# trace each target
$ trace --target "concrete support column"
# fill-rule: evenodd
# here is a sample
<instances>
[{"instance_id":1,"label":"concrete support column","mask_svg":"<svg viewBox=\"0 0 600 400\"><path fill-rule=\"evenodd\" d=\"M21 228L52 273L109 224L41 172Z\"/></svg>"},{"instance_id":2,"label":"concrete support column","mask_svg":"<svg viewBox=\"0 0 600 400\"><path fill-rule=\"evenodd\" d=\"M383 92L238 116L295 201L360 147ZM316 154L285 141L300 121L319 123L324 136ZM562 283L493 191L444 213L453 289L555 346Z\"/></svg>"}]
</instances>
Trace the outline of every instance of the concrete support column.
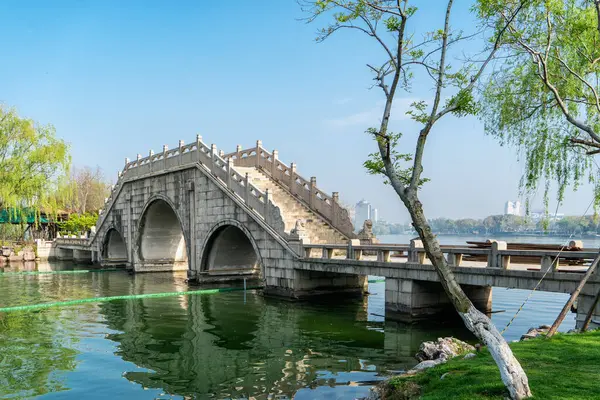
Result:
<instances>
[{"instance_id":1,"label":"concrete support column","mask_svg":"<svg viewBox=\"0 0 600 400\"><path fill-rule=\"evenodd\" d=\"M582 326L590 309L594 302L595 298L595 294L580 293L577 302L576 329L580 329ZM591 321L588 330L600 328L600 302L596 306L592 315Z\"/></svg>"},{"instance_id":2,"label":"concrete support column","mask_svg":"<svg viewBox=\"0 0 600 400\"><path fill-rule=\"evenodd\" d=\"M188 256L189 265L188 274L188 278L195 279L197 272L197 263L196 224L196 218L195 185L193 180L191 180L186 183L186 188L189 194L189 208L190 206L189 215L189 244L190 250ZM232 162L228 161L228 177L229 175L229 168Z\"/></svg>"},{"instance_id":3,"label":"concrete support column","mask_svg":"<svg viewBox=\"0 0 600 400\"><path fill-rule=\"evenodd\" d=\"M133 250L134 248L133 240L134 236L133 231L133 208L131 200L131 193L126 193L125 198L127 206L126 205L127 215L127 228L126 226L127 234L127 241L126 246L128 261L126 266L133 266L134 260Z\"/></svg>"},{"instance_id":4,"label":"concrete support column","mask_svg":"<svg viewBox=\"0 0 600 400\"><path fill-rule=\"evenodd\" d=\"M451 319L457 317L452 305L440 283L411 280L386 278L385 302L386 316L386 320L391 320L408 321L422 319L434 315L438 315L442 314ZM483 312L487 312L491 311L492 287L486 287L462 285L464 291L478 309Z\"/></svg>"},{"instance_id":5,"label":"concrete support column","mask_svg":"<svg viewBox=\"0 0 600 400\"><path fill-rule=\"evenodd\" d=\"M91 263L92 261L92 253L91 251L81 250L72 250L72 255L73 261L77 262L86 263Z\"/></svg>"},{"instance_id":6,"label":"concrete support column","mask_svg":"<svg viewBox=\"0 0 600 400\"><path fill-rule=\"evenodd\" d=\"M73 250L69 249L65 249L63 248L57 247L55 251L56 257L57 260L62 261L73 260Z\"/></svg>"},{"instance_id":7,"label":"concrete support column","mask_svg":"<svg viewBox=\"0 0 600 400\"><path fill-rule=\"evenodd\" d=\"M296 270L294 272L293 293L295 298L303 298L315 296L330 295L341 295L346 296L351 295L362 296L368 288L368 283L367 276L326 272L306 271Z\"/></svg>"}]
</instances>

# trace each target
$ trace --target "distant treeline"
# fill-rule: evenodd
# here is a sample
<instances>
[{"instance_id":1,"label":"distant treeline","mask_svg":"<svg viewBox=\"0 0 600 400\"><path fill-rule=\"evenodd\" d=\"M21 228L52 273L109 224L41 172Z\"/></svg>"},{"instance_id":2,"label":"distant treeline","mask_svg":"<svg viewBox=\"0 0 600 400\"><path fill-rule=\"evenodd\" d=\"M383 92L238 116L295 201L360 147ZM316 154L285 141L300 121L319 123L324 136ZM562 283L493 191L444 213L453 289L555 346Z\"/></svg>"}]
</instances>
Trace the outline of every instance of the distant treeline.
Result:
<instances>
[{"instance_id":1,"label":"distant treeline","mask_svg":"<svg viewBox=\"0 0 600 400\"><path fill-rule=\"evenodd\" d=\"M482 219L456 219L440 218L429 220L429 224L434 232L438 234L477 234L528 233L540 232L558 234L599 234L599 219L593 216L567 216L554 220L550 218L534 220L529 217L510 215L493 215ZM377 235L401 234L412 230L412 226L405 224L391 224L383 222L374 224L373 231Z\"/></svg>"}]
</instances>

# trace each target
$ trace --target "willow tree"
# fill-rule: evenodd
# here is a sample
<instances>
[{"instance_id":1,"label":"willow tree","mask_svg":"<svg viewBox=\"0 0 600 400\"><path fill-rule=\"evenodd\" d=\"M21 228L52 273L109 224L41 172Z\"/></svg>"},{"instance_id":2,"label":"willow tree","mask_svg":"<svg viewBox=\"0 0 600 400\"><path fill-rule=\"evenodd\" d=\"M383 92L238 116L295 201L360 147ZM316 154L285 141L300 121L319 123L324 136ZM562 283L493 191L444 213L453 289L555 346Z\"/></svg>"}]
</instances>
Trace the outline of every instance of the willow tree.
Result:
<instances>
[{"instance_id":1,"label":"willow tree","mask_svg":"<svg viewBox=\"0 0 600 400\"><path fill-rule=\"evenodd\" d=\"M558 182L558 201L562 201L565 190L571 183L575 187L586 179L594 184L596 205L600 199L600 183L598 169L592 156L600 152L600 0L532 0L512 19L511 2L504 0L478 0L477 10L484 24L499 31L510 18L512 22L497 53L502 56L487 80L483 96L486 106L481 114L484 119L486 131L498 138L501 142L519 147L526 162L526 168L522 181L522 187L527 195L540 184L545 184L545 201L547 209L549 183Z\"/></svg>"},{"instance_id":2,"label":"willow tree","mask_svg":"<svg viewBox=\"0 0 600 400\"><path fill-rule=\"evenodd\" d=\"M0 105L0 208L9 208L20 209L26 207L40 208L47 207L49 196L56 184L56 180L66 172L70 162L70 158L67 145L63 140L56 138L54 127L50 125L42 126L30 119L19 117L17 113Z\"/></svg>"},{"instance_id":3,"label":"willow tree","mask_svg":"<svg viewBox=\"0 0 600 400\"><path fill-rule=\"evenodd\" d=\"M441 3L421 2L431 12L438 12L443 20L443 25L417 40L411 32L413 17L420 11L407 0L300 0L309 22L325 17L328 22L319 32L317 41L322 41L344 29L369 36L381 51L382 59L367 65L374 77L375 86L381 89L385 102L378 126L367 129L367 134L373 137L376 150L364 164L370 173L382 175L393 188L409 212L413 225L423 242L424 248L436 271L444 290L468 329L487 346L498 366L503 381L513 399L531 397L527 376L500 333L488 317L475 308L457 282L427 221L419 195L419 190L425 182L423 159L427 141L440 119L452 116L460 117L476 113L478 108L472 92L500 47L505 33L523 5L511 1L507 20L494 36L489 38L491 45L481 51L485 54L482 60L460 61L458 67L452 68L449 61L461 52L461 45L469 36L451 28L453 0ZM414 153L402 152L400 143L401 132L391 132L389 125L395 99L403 91L408 91L419 73L428 78L433 94L432 98L414 103L408 113L419 126Z\"/></svg>"}]
</instances>

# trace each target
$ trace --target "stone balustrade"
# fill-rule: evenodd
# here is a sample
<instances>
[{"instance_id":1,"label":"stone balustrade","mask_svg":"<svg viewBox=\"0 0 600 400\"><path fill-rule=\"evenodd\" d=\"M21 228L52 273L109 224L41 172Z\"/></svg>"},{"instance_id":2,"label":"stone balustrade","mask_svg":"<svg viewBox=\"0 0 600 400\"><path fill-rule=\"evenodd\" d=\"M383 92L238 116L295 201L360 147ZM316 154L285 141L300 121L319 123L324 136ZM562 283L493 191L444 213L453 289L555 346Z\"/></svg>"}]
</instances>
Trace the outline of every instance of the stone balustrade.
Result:
<instances>
[{"instance_id":1,"label":"stone balustrade","mask_svg":"<svg viewBox=\"0 0 600 400\"><path fill-rule=\"evenodd\" d=\"M208 146L202 141L202 137L198 135L195 142L186 144L180 139L178 147L170 149L165 145L162 152L154 153L151 149L147 157L142 157L139 153L135 160L131 161L126 157L124 169L118 173L119 178L117 184L112 188L110 196L106 200L105 206L100 212L97 228L101 226L124 183L140 179L153 174L178 170L188 168L197 165L208 171L240 199L253 211L263 218L276 232L286 238L288 236L284 231L284 225L278 207L271 201L269 191L262 191L250 182L247 174L242 175L235 169L234 160L226 157L222 151L218 153L216 145ZM187 182L188 190L193 190L193 182Z\"/></svg>"},{"instance_id":2,"label":"stone balustrade","mask_svg":"<svg viewBox=\"0 0 600 400\"><path fill-rule=\"evenodd\" d=\"M348 238L355 238L354 227L348 212L345 208L340 205L338 192L333 192L330 196L317 187L316 177L312 177L308 180L297 173L297 167L295 163L288 165L279 160L278 151L269 152L262 147L262 141L257 141L256 146L248 149L243 149L238 145L236 151L224 155L224 159L232 159L235 166L246 167L256 167L282 186L293 196L323 218L332 226Z\"/></svg>"},{"instance_id":3,"label":"stone balustrade","mask_svg":"<svg viewBox=\"0 0 600 400\"><path fill-rule=\"evenodd\" d=\"M450 266L457 267L464 266L463 257L471 255L487 256L487 268L511 269L511 257L533 257L539 259L541 271L557 271L560 265L560 259L567 259L571 261L590 262L599 255L597 251L565 251L561 252L553 250L506 250L506 242L494 241L490 248L476 248L460 246L441 246L441 250ZM424 264L426 259L425 251L420 240L414 240L408 245L360 245L358 240L349 240L348 245L328 244L303 244L305 258L334 259L336 253L341 254L347 259L358 261L376 261L363 256L367 253L377 255L376 262L393 262L392 255L406 257L405 262Z\"/></svg>"},{"instance_id":4,"label":"stone balustrade","mask_svg":"<svg viewBox=\"0 0 600 400\"><path fill-rule=\"evenodd\" d=\"M77 238L65 237L60 237L53 240L56 245L80 246L84 247L89 245L89 239L84 237Z\"/></svg>"}]
</instances>

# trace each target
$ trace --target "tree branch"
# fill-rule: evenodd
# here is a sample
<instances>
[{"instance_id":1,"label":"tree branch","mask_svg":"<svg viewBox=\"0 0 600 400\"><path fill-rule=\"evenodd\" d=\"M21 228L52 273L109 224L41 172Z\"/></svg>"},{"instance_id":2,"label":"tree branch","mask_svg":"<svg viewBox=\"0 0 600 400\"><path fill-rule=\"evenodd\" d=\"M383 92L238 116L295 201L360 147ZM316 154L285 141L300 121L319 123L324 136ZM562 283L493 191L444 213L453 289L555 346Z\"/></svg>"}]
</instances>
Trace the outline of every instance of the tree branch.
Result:
<instances>
[{"instance_id":1,"label":"tree branch","mask_svg":"<svg viewBox=\"0 0 600 400\"><path fill-rule=\"evenodd\" d=\"M435 95L429 119L426 124L420 132L417 142L413 164L412 176L408 190L412 192L418 189L421 174L423 169L422 164L423 153L427 137L435 120L434 120L439 104L441 96L441 92L444 85L444 79L446 55L448 43L449 24L453 0L449 0L447 6L443 32L439 68Z\"/></svg>"}]
</instances>

